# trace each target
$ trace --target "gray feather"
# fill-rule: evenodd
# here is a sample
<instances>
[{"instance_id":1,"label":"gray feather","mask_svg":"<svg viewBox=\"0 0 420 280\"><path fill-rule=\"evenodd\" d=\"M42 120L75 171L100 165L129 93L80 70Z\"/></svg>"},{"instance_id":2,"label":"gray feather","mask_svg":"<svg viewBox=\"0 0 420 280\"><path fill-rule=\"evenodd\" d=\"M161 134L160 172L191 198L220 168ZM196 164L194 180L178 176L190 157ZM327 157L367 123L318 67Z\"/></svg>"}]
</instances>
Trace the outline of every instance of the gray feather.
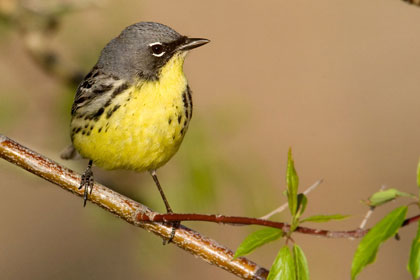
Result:
<instances>
[{"instance_id":1,"label":"gray feather","mask_svg":"<svg viewBox=\"0 0 420 280\"><path fill-rule=\"evenodd\" d=\"M109 42L102 51L96 67L107 73L111 73L130 82L134 77L139 76L146 79L152 79L157 76L161 64L167 62L150 55L149 45L154 42L169 43L176 41L184 37L169 27L159 23L149 22L140 22L127 27L122 31L120 35Z\"/></svg>"}]
</instances>

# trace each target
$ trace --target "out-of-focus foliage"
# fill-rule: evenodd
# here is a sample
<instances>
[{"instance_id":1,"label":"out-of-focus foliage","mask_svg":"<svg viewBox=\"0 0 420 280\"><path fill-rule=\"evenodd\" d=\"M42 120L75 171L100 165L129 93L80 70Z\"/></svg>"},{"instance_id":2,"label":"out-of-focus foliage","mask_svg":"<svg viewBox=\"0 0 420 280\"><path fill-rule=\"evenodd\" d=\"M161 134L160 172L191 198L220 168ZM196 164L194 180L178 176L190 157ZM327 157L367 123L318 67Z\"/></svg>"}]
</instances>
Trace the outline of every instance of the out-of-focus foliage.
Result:
<instances>
[{"instance_id":1,"label":"out-of-focus foliage","mask_svg":"<svg viewBox=\"0 0 420 280\"><path fill-rule=\"evenodd\" d=\"M414 239L413 239L410 251L410 255L408 265L408 269L412 276L413 280L420 278L420 222L417 222L418 226L417 233Z\"/></svg>"},{"instance_id":2,"label":"out-of-focus foliage","mask_svg":"<svg viewBox=\"0 0 420 280\"><path fill-rule=\"evenodd\" d=\"M373 227L363 238L359 244L355 254L353 260L351 271L351 278L355 279L357 275L361 272L364 267L374 262L376 258L377 253L381 244L396 234L401 226L405 218L407 211L407 206L401 206L391 212Z\"/></svg>"},{"instance_id":3,"label":"out-of-focus foliage","mask_svg":"<svg viewBox=\"0 0 420 280\"><path fill-rule=\"evenodd\" d=\"M393 200L399 197L416 197L412 194L406 193L393 188L389 189L380 191L375 193L369 198L368 203L369 206L374 207L379 206L383 204Z\"/></svg>"}]
</instances>

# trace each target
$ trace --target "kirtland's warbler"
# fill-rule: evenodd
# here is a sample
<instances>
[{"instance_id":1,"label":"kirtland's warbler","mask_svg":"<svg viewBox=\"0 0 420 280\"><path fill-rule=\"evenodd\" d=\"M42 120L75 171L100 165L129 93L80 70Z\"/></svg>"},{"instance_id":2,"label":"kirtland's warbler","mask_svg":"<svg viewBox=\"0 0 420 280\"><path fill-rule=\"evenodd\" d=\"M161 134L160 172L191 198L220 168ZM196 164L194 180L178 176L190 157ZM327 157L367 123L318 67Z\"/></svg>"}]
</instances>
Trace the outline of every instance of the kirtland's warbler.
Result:
<instances>
[{"instance_id":1,"label":"kirtland's warbler","mask_svg":"<svg viewBox=\"0 0 420 280\"><path fill-rule=\"evenodd\" d=\"M167 212L172 212L156 175L156 170L167 162L177 151L188 128L193 109L191 92L183 71L184 59L189 50L206 44L210 40L199 38L190 38L181 35L169 27L162 24L151 22L140 22L125 28L120 35L109 42L102 51L98 61L78 87L71 110L71 137L72 143L61 156L66 159L74 158L80 155L90 161L82 177L80 188L84 188L84 206L93 187L92 163L105 169L124 169L138 171L149 171L155 181L166 207Z\"/></svg>"}]
</instances>

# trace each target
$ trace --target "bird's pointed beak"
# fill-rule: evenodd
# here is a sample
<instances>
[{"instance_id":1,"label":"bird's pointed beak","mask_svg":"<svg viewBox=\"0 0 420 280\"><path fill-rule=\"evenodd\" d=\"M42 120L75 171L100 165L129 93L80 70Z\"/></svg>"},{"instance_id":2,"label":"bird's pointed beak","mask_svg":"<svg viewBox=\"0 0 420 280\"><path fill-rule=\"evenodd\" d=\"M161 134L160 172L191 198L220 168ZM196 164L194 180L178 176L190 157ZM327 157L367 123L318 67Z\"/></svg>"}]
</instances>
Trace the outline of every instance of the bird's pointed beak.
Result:
<instances>
[{"instance_id":1,"label":"bird's pointed beak","mask_svg":"<svg viewBox=\"0 0 420 280\"><path fill-rule=\"evenodd\" d=\"M193 49L201 46L206 44L210 42L210 40L202 38L186 38L186 39L178 48L178 50L183 51L185 51Z\"/></svg>"}]
</instances>

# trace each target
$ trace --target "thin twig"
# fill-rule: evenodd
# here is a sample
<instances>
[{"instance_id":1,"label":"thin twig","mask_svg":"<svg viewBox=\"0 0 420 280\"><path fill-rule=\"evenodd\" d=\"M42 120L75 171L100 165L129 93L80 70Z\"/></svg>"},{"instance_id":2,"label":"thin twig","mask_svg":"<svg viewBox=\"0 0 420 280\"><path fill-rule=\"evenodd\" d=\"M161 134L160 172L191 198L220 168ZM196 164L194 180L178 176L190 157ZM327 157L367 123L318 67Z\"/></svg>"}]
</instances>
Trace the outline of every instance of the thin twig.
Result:
<instances>
[{"instance_id":1,"label":"thin twig","mask_svg":"<svg viewBox=\"0 0 420 280\"><path fill-rule=\"evenodd\" d=\"M215 215L197 214L184 214L173 213L169 214L158 214L153 216L142 214L137 215L137 221L171 222L169 221L201 221L219 223L237 225L257 225L282 229L282 230L286 231L290 230L290 224L255 218L234 216ZM296 227L295 232L329 238L349 238L351 239L363 237L370 229L359 229L344 231L335 231L319 229L315 229L306 227ZM416 215L405 220L402 226L406 226L419 220L420 219L420 215Z\"/></svg>"},{"instance_id":2,"label":"thin twig","mask_svg":"<svg viewBox=\"0 0 420 280\"><path fill-rule=\"evenodd\" d=\"M360 229L364 229L364 228L366 225L368 221L376 207L372 206L371 206L367 212L359 227ZM380 191L383 191L386 187L384 184L382 187L381 185Z\"/></svg>"},{"instance_id":3,"label":"thin twig","mask_svg":"<svg viewBox=\"0 0 420 280\"><path fill-rule=\"evenodd\" d=\"M268 219L274 215L283 211L288 207L288 202L285 203L276 209L265 215L259 218L262 219ZM323 182L323 179L320 179L313 184L304 191L304 194L307 195L317 187Z\"/></svg>"},{"instance_id":4,"label":"thin twig","mask_svg":"<svg viewBox=\"0 0 420 280\"><path fill-rule=\"evenodd\" d=\"M181 225L177 230L172 242L179 247L208 262L226 270L243 279L265 279L268 274L266 269L245 258L241 258L233 259L234 253L229 249L219 244L214 240L203 236L199 233ZM83 190L78 189L80 182L81 176L72 171L0 134L0 157L12 163L25 169L30 172L47 180L78 196L83 196ZM95 204L123 219L129 223L147 230L165 239L169 238L173 228L162 223L150 222L144 222L137 219L138 216L143 216L152 217L159 214L145 206L97 183L95 183L90 201Z\"/></svg>"},{"instance_id":5,"label":"thin twig","mask_svg":"<svg viewBox=\"0 0 420 280\"><path fill-rule=\"evenodd\" d=\"M376 207L370 207L361 223L359 227L360 229L364 229L366 225L368 220L371 216L372 215L375 208Z\"/></svg>"}]
</instances>

